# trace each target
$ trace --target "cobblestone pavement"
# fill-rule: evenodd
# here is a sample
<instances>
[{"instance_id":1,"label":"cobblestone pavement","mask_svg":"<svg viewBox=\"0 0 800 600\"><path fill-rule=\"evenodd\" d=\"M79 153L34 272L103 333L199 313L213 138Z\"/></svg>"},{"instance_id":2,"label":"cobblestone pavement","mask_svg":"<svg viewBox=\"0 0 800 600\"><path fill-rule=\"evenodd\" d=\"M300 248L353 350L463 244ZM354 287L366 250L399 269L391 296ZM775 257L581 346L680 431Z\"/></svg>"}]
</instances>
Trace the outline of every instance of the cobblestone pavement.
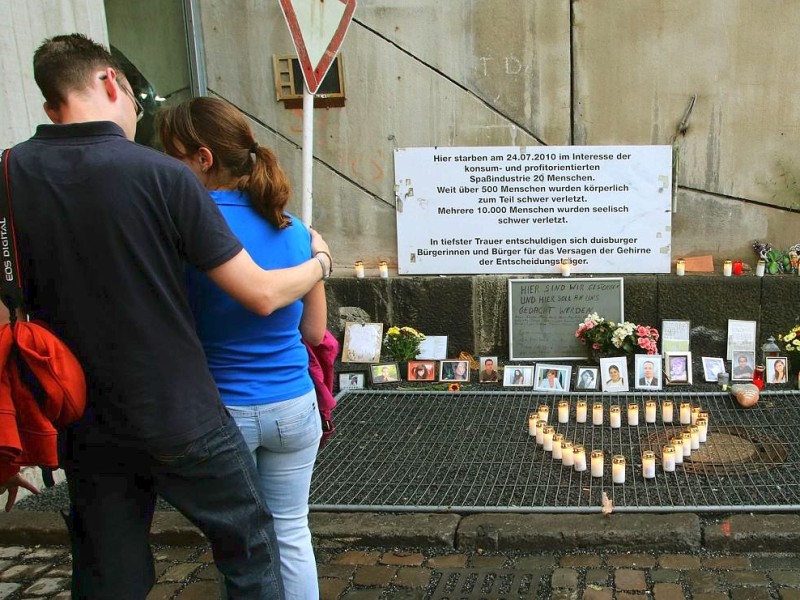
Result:
<instances>
[{"instance_id":1,"label":"cobblestone pavement","mask_svg":"<svg viewBox=\"0 0 800 600\"><path fill-rule=\"evenodd\" d=\"M800 549L785 553L726 554L716 553L630 553L569 551L556 553L462 552L443 549L388 548L317 548L321 600L464 599L510 600L522 598L630 600L636 599L687 600L800 600ZM70 558L66 546L4 546L0 546L0 599L69 599ZM154 546L158 581L147 600L193 600L218 598L217 576L208 546Z\"/></svg>"}]
</instances>

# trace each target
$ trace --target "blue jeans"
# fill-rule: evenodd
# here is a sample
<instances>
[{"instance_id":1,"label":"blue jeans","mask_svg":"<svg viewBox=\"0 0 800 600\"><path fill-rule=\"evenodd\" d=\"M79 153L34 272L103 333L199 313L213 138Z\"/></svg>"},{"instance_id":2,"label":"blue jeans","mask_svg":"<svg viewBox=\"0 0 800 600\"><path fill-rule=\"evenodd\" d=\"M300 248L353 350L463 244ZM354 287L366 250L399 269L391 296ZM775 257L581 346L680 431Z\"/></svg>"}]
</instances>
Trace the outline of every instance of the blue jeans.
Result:
<instances>
[{"instance_id":1,"label":"blue jeans","mask_svg":"<svg viewBox=\"0 0 800 600\"><path fill-rule=\"evenodd\" d=\"M219 427L187 444L150 451L123 445L101 432L96 426L80 424L65 430L62 460L68 483L71 505L68 519L73 555L72 598L93 600L143 600L154 583L153 561L149 545L149 533L157 494L166 499L202 530L211 543L216 565L224 577L228 596L232 600L259 600L282 598L273 523L260 491L256 473L247 448L236 425L221 406Z\"/></svg>"},{"instance_id":2,"label":"blue jeans","mask_svg":"<svg viewBox=\"0 0 800 600\"><path fill-rule=\"evenodd\" d=\"M314 390L302 396L277 403L251 406L228 406L229 411L239 426L255 461L263 493L269 509L273 516L280 557L280 571L287 600L319 600L316 564L308 522L308 502L312 473L321 434L321 422Z\"/></svg>"}]
</instances>

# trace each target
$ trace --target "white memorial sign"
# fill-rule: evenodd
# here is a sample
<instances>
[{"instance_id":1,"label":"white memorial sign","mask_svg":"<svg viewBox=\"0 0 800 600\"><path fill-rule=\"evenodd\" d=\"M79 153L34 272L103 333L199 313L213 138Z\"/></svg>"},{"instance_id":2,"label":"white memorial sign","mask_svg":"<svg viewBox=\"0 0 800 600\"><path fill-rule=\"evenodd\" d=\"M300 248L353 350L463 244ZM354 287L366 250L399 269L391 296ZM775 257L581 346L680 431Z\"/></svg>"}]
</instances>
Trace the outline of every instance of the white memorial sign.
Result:
<instances>
[{"instance_id":1,"label":"white memorial sign","mask_svg":"<svg viewBox=\"0 0 800 600\"><path fill-rule=\"evenodd\" d=\"M399 274L477 274L522 273L561 274L561 259L571 259L573 276L594 273L670 273L672 157L670 146L568 146L564 147L487 147L403 148L395 151L395 172Z\"/></svg>"}]
</instances>

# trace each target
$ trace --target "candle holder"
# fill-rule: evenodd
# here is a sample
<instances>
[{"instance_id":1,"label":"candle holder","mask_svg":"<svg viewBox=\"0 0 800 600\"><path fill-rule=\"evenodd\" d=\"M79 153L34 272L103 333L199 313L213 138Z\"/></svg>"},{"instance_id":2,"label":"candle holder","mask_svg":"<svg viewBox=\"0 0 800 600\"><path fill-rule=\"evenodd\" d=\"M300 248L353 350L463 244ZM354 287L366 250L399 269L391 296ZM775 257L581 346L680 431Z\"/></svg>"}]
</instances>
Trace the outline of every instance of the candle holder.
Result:
<instances>
[{"instance_id":1,"label":"candle holder","mask_svg":"<svg viewBox=\"0 0 800 600\"><path fill-rule=\"evenodd\" d=\"M554 428L551 426L545 426L543 429L543 450L545 451L552 452L553 448Z\"/></svg>"},{"instance_id":2,"label":"candle holder","mask_svg":"<svg viewBox=\"0 0 800 600\"><path fill-rule=\"evenodd\" d=\"M389 275L388 270L388 265L387 261L383 260L382 260L378 262L380 277L386 279L388 279Z\"/></svg>"},{"instance_id":3,"label":"candle holder","mask_svg":"<svg viewBox=\"0 0 800 600\"><path fill-rule=\"evenodd\" d=\"M674 419L674 404L672 400L664 400L662 403L662 419L663 423L672 423Z\"/></svg>"},{"instance_id":4,"label":"candle holder","mask_svg":"<svg viewBox=\"0 0 800 600\"><path fill-rule=\"evenodd\" d=\"M691 404L687 402L681 402L679 410L679 422L683 425L687 425L691 423Z\"/></svg>"},{"instance_id":5,"label":"candle holder","mask_svg":"<svg viewBox=\"0 0 800 600\"><path fill-rule=\"evenodd\" d=\"M631 426L639 426L639 415L638 404L634 403L628 403L627 415L628 425Z\"/></svg>"},{"instance_id":6,"label":"candle holder","mask_svg":"<svg viewBox=\"0 0 800 600\"><path fill-rule=\"evenodd\" d=\"M609 422L612 429L621 427L621 410L619 406L611 406L609 410ZM602 424L602 417L599 423L594 424Z\"/></svg>"},{"instance_id":7,"label":"candle holder","mask_svg":"<svg viewBox=\"0 0 800 600\"><path fill-rule=\"evenodd\" d=\"M569 415L570 405L568 400L561 400L558 404L558 423L569 423Z\"/></svg>"},{"instance_id":8,"label":"candle holder","mask_svg":"<svg viewBox=\"0 0 800 600\"><path fill-rule=\"evenodd\" d=\"M765 274L765 260L761 259L759 259L757 263L756 269L756 273L755 271L757 277L763 277Z\"/></svg>"},{"instance_id":9,"label":"candle holder","mask_svg":"<svg viewBox=\"0 0 800 600\"><path fill-rule=\"evenodd\" d=\"M642 453L642 471L644 479L651 479L655 478L656 474L655 469L655 452L647 450Z\"/></svg>"},{"instance_id":10,"label":"candle holder","mask_svg":"<svg viewBox=\"0 0 800 600\"><path fill-rule=\"evenodd\" d=\"M563 277L571 277L572 260L568 258L562 258L561 261L561 273Z\"/></svg>"},{"instance_id":11,"label":"candle holder","mask_svg":"<svg viewBox=\"0 0 800 600\"><path fill-rule=\"evenodd\" d=\"M582 445L575 445L573 448L574 470L578 472L587 471L587 465L585 449Z\"/></svg>"},{"instance_id":12,"label":"candle holder","mask_svg":"<svg viewBox=\"0 0 800 600\"><path fill-rule=\"evenodd\" d=\"M704 444L707 440L708 426L708 421L702 418L698 418L697 422L697 426L699 431L699 441Z\"/></svg>"},{"instance_id":13,"label":"candle holder","mask_svg":"<svg viewBox=\"0 0 800 600\"><path fill-rule=\"evenodd\" d=\"M683 438L679 435L670 438L670 444L674 451L674 459L676 464L683 464Z\"/></svg>"},{"instance_id":14,"label":"candle holder","mask_svg":"<svg viewBox=\"0 0 800 600\"><path fill-rule=\"evenodd\" d=\"M574 466L574 447L572 442L566 440L561 442L562 464L563 466L572 467Z\"/></svg>"},{"instance_id":15,"label":"candle holder","mask_svg":"<svg viewBox=\"0 0 800 600\"><path fill-rule=\"evenodd\" d=\"M564 434L557 433L553 435L552 456L553 460L561 460L563 456L562 445L564 441Z\"/></svg>"},{"instance_id":16,"label":"candle holder","mask_svg":"<svg viewBox=\"0 0 800 600\"><path fill-rule=\"evenodd\" d=\"M685 431L681 433L682 446L682 450L684 459L691 456L692 435L690 431Z\"/></svg>"},{"instance_id":17,"label":"candle holder","mask_svg":"<svg viewBox=\"0 0 800 600\"><path fill-rule=\"evenodd\" d=\"M700 406L696 406L691 408L691 423L692 425L696 424L698 417L702 410Z\"/></svg>"},{"instance_id":18,"label":"candle holder","mask_svg":"<svg viewBox=\"0 0 800 600\"><path fill-rule=\"evenodd\" d=\"M723 264L723 275L727 277L733 276L732 275L732 261L730 260L725 260Z\"/></svg>"},{"instance_id":19,"label":"candle holder","mask_svg":"<svg viewBox=\"0 0 800 600\"><path fill-rule=\"evenodd\" d=\"M355 261L354 265L355 277L362 280L365 276L363 261Z\"/></svg>"},{"instance_id":20,"label":"candle holder","mask_svg":"<svg viewBox=\"0 0 800 600\"><path fill-rule=\"evenodd\" d=\"M544 442L544 428L546 425L546 421L539 420L536 424L536 441L537 445L542 446Z\"/></svg>"},{"instance_id":21,"label":"candle holder","mask_svg":"<svg viewBox=\"0 0 800 600\"><path fill-rule=\"evenodd\" d=\"M612 458L612 482L615 484L625 484L625 478L626 460L624 455L614 455Z\"/></svg>"},{"instance_id":22,"label":"candle holder","mask_svg":"<svg viewBox=\"0 0 800 600\"><path fill-rule=\"evenodd\" d=\"M592 424L596 426L603 424L603 405L600 401L593 404L592 415Z\"/></svg>"},{"instance_id":23,"label":"candle holder","mask_svg":"<svg viewBox=\"0 0 800 600\"><path fill-rule=\"evenodd\" d=\"M576 407L576 422L581 423L585 423L587 420L587 411L588 413L587 401L583 400L578 400Z\"/></svg>"},{"instance_id":24,"label":"candle holder","mask_svg":"<svg viewBox=\"0 0 800 600\"><path fill-rule=\"evenodd\" d=\"M536 424L538 420L538 413L530 413L528 420L528 430L529 436L534 437L536 436Z\"/></svg>"},{"instance_id":25,"label":"candle holder","mask_svg":"<svg viewBox=\"0 0 800 600\"><path fill-rule=\"evenodd\" d=\"M546 422L549 420L549 405L539 405L537 410L539 419Z\"/></svg>"},{"instance_id":26,"label":"candle holder","mask_svg":"<svg viewBox=\"0 0 800 600\"><path fill-rule=\"evenodd\" d=\"M645 423L655 423L657 418L657 402L653 400L647 400L645 403Z\"/></svg>"},{"instance_id":27,"label":"candle holder","mask_svg":"<svg viewBox=\"0 0 800 600\"><path fill-rule=\"evenodd\" d=\"M678 259L676 263L676 275L679 276L684 276L685 274L685 260L683 259Z\"/></svg>"},{"instance_id":28,"label":"candle holder","mask_svg":"<svg viewBox=\"0 0 800 600\"><path fill-rule=\"evenodd\" d=\"M675 448L671 445L665 445L662 449L662 469L666 472L674 472L676 468L675 453Z\"/></svg>"},{"instance_id":29,"label":"candle holder","mask_svg":"<svg viewBox=\"0 0 800 600\"><path fill-rule=\"evenodd\" d=\"M698 450L700 447L700 433L698 425L693 425L690 427L691 443L691 450Z\"/></svg>"},{"instance_id":30,"label":"candle holder","mask_svg":"<svg viewBox=\"0 0 800 600\"><path fill-rule=\"evenodd\" d=\"M602 450L592 450L590 455L591 467L591 477L602 477L604 468L604 455Z\"/></svg>"},{"instance_id":31,"label":"candle holder","mask_svg":"<svg viewBox=\"0 0 800 600\"><path fill-rule=\"evenodd\" d=\"M737 275L738 276L742 275L743 271L743 262L740 260L734 260L732 264L732 271L733 275Z\"/></svg>"},{"instance_id":32,"label":"candle holder","mask_svg":"<svg viewBox=\"0 0 800 600\"><path fill-rule=\"evenodd\" d=\"M755 368L752 381L755 386L760 390L764 388L765 378L765 367L762 365L757 365Z\"/></svg>"}]
</instances>

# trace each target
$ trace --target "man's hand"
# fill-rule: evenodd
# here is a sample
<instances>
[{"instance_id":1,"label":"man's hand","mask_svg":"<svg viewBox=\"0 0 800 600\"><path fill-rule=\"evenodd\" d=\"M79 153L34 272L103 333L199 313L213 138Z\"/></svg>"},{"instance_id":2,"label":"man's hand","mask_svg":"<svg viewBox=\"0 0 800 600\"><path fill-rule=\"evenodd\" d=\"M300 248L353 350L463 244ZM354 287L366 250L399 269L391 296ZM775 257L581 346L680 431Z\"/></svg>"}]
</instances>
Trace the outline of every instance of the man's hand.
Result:
<instances>
[{"instance_id":1,"label":"man's hand","mask_svg":"<svg viewBox=\"0 0 800 600\"><path fill-rule=\"evenodd\" d=\"M2 486L0 486L0 494L8 491L8 496L5 508L5 511L8 512L12 509L17 497L18 490L21 486L34 494L39 494L40 490L32 483L26 480L21 474L18 473L4 482Z\"/></svg>"}]
</instances>

